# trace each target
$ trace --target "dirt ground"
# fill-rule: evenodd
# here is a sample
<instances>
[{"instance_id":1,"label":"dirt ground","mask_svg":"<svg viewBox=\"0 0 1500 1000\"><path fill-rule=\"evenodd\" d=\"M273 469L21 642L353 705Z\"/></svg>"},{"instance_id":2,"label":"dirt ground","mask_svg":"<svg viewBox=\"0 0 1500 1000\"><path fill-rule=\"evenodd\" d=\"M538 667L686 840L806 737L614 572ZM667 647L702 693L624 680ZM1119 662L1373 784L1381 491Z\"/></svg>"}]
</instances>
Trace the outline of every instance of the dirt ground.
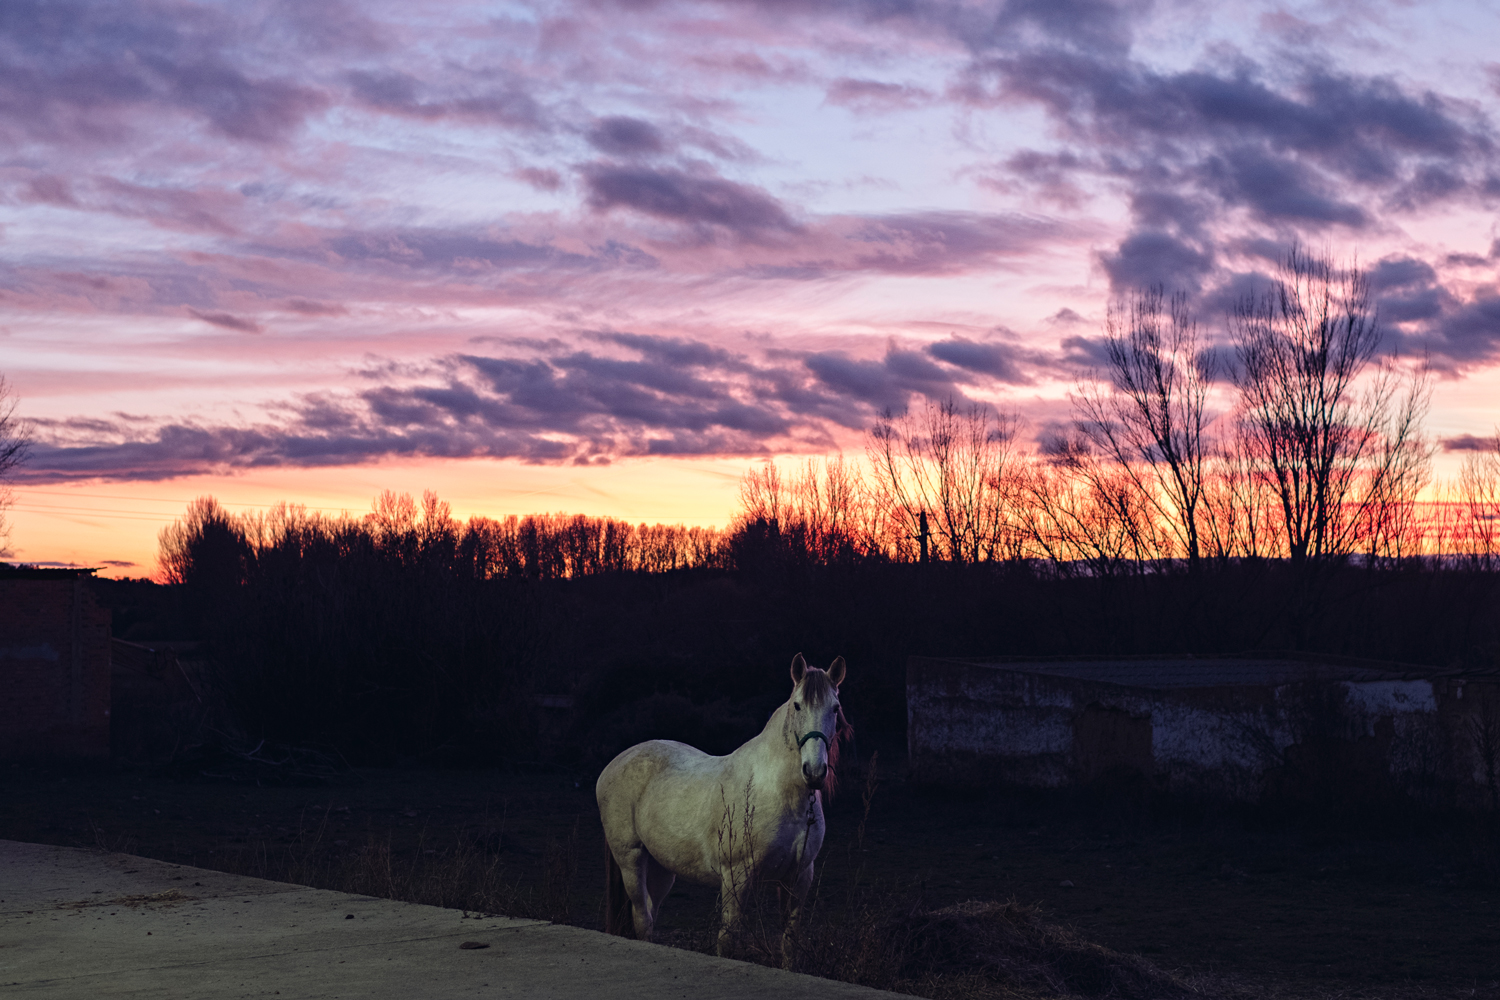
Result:
<instances>
[{"instance_id":1,"label":"dirt ground","mask_svg":"<svg viewBox=\"0 0 1500 1000\"><path fill-rule=\"evenodd\" d=\"M1057 921L1110 948L1146 956L1163 968L1249 981L1367 994L1381 986L1418 988L1435 996L1500 996L1500 846L1493 826L1396 821L1373 825L1297 822L1191 810L1154 811L1137 802L1084 800L1018 793L962 795L913 788L896 772L882 776L871 803L862 845L856 841L863 810L859 781L849 780L830 808L819 897L839 900L851 883L933 907L966 900L1014 900L1039 904ZM587 927L602 926L603 843L589 776L444 770L359 770L323 787L263 787L182 781L145 767L9 767L0 768L0 838L99 847L182 863L274 876L282 856L335 858L384 843L397 860L441 856L458 844L488 852L520 904ZM712 924L713 890L679 884L662 914L668 938L695 939Z\"/></svg>"}]
</instances>

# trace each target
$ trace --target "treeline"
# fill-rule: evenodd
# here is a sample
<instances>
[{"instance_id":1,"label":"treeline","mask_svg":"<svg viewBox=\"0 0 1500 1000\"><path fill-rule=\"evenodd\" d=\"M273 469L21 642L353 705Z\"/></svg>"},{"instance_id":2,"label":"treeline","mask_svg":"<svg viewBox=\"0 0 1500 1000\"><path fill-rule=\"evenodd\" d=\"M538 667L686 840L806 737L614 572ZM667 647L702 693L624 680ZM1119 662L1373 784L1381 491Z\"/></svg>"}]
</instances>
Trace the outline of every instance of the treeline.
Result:
<instances>
[{"instance_id":1,"label":"treeline","mask_svg":"<svg viewBox=\"0 0 1500 1000\"><path fill-rule=\"evenodd\" d=\"M477 578L556 579L622 572L659 573L681 568L728 568L731 558L727 537L716 528L637 524L611 518L563 514L540 514L500 519L476 516L463 523L451 517L451 507L428 490L419 505L411 495L386 491L375 499L371 512L361 517L324 515L294 504L280 504L263 513L229 514L210 496L190 504L186 517L165 530L160 537L160 565L167 582L187 582L208 536L223 535L220 543L236 550L247 573L260 559L284 559L319 550L376 554L400 564L440 562L449 573Z\"/></svg>"}]
</instances>

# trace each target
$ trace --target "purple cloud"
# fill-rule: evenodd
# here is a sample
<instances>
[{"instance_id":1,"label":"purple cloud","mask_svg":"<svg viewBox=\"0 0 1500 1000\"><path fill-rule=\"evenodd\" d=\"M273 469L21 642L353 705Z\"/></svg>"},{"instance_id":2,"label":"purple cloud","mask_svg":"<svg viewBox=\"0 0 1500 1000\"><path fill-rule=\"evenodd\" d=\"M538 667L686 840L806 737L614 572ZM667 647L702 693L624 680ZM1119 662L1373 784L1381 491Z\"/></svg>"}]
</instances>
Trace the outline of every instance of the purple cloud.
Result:
<instances>
[{"instance_id":1,"label":"purple cloud","mask_svg":"<svg viewBox=\"0 0 1500 1000\"><path fill-rule=\"evenodd\" d=\"M667 150L668 144L661 131L649 122L626 116L610 116L598 120L587 132L586 139L597 150L611 156L630 157L662 153Z\"/></svg>"},{"instance_id":2,"label":"purple cloud","mask_svg":"<svg viewBox=\"0 0 1500 1000\"><path fill-rule=\"evenodd\" d=\"M1023 45L976 60L953 95L980 108L1020 101L1041 107L1067 139L1064 150L1028 150L1011 156L994 183L1018 185L1065 204L1075 202L1091 180L1122 186L1128 195L1135 228L1101 260L1116 292L1159 282L1192 291L1214 282L1220 245L1244 235L1229 218L1242 210L1253 224L1316 235L1336 226L1349 233L1368 229L1380 214L1485 198L1498 164L1491 124L1466 104L1380 76L1348 72L1333 66L1288 68L1241 57L1227 69L1162 72L1124 54L1111 38L1085 43Z\"/></svg>"},{"instance_id":3,"label":"purple cloud","mask_svg":"<svg viewBox=\"0 0 1500 1000\"><path fill-rule=\"evenodd\" d=\"M1146 230L1135 232L1120 244L1116 252L1104 256L1102 262L1114 288L1138 288L1161 284L1176 288L1198 290L1206 276L1212 272L1214 265L1212 253L1166 232Z\"/></svg>"},{"instance_id":4,"label":"purple cloud","mask_svg":"<svg viewBox=\"0 0 1500 1000\"><path fill-rule=\"evenodd\" d=\"M1500 445L1500 437L1493 435L1482 437L1471 434L1463 434L1457 436L1439 439L1443 449L1450 452L1475 451L1487 452L1496 450Z\"/></svg>"},{"instance_id":5,"label":"purple cloud","mask_svg":"<svg viewBox=\"0 0 1500 1000\"><path fill-rule=\"evenodd\" d=\"M546 112L520 81L512 79L484 80L466 87L461 85L439 92L407 72L355 70L347 74L346 80L356 103L369 110L397 116L432 121L450 118L482 122L524 130L545 130L551 126Z\"/></svg>"},{"instance_id":6,"label":"purple cloud","mask_svg":"<svg viewBox=\"0 0 1500 1000\"><path fill-rule=\"evenodd\" d=\"M258 324L251 320L225 312L204 311L190 308L188 312L195 317L209 324L223 328L242 332L257 333L261 332L261 328Z\"/></svg>"},{"instance_id":7,"label":"purple cloud","mask_svg":"<svg viewBox=\"0 0 1500 1000\"><path fill-rule=\"evenodd\" d=\"M831 82L826 93L826 101L831 104L845 106L858 111L869 112L881 112L913 108L932 102L936 96L924 88L906 84L898 84L873 80L842 77Z\"/></svg>"},{"instance_id":8,"label":"purple cloud","mask_svg":"<svg viewBox=\"0 0 1500 1000\"><path fill-rule=\"evenodd\" d=\"M314 393L280 409L281 419L248 426L112 419L42 423L39 442L23 479L35 483L87 478L159 479L274 466L335 466L391 457L506 458L545 463L645 455L759 456L774 447L797 450L830 444L834 428L861 429L882 409L904 410L915 396L963 399L954 370L968 383L1017 378L985 345L954 339L927 353L892 346L880 360L862 359L841 351L770 351L759 357L703 341L603 330L589 336L610 353L559 346L537 357L458 354L435 362L438 379L414 384L381 383L351 394Z\"/></svg>"},{"instance_id":9,"label":"purple cloud","mask_svg":"<svg viewBox=\"0 0 1500 1000\"><path fill-rule=\"evenodd\" d=\"M976 342L960 336L954 336L946 340L927 345L926 352L941 361L967 371L982 374L1002 383L1017 385L1027 384L1031 381L1021 369L1022 352L1012 345L1005 344Z\"/></svg>"},{"instance_id":10,"label":"purple cloud","mask_svg":"<svg viewBox=\"0 0 1500 1000\"><path fill-rule=\"evenodd\" d=\"M237 26L229 17L204 7L181 7L137 2L103 3L14 0L0 17L0 43L9 56L0 63L0 117L14 131L34 138L112 141L126 138L132 125L120 113L155 108L186 114L226 137L256 143L280 142L329 105L329 98L321 88L236 65Z\"/></svg>"},{"instance_id":11,"label":"purple cloud","mask_svg":"<svg viewBox=\"0 0 1500 1000\"><path fill-rule=\"evenodd\" d=\"M799 228L779 201L763 191L718 177L697 175L678 170L593 164L581 172L588 191L588 205L600 213L623 207L660 220L687 224L703 232L722 232L756 243L776 235L796 232Z\"/></svg>"}]
</instances>

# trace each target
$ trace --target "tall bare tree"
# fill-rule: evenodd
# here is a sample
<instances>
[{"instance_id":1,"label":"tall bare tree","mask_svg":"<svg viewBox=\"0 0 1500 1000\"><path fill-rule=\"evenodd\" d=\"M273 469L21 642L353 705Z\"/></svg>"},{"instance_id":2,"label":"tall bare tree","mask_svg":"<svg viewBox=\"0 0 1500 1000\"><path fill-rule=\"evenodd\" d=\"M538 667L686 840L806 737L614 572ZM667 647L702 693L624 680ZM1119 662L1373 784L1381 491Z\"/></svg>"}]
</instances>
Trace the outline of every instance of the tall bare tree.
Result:
<instances>
[{"instance_id":1,"label":"tall bare tree","mask_svg":"<svg viewBox=\"0 0 1500 1000\"><path fill-rule=\"evenodd\" d=\"M1331 258L1294 247L1281 263L1269 291L1240 301L1230 319L1240 367L1235 376L1250 455L1279 501L1287 552L1295 565L1324 561L1354 552L1390 505L1409 497L1426 472L1428 455L1419 434L1429 395L1425 373L1404 374L1394 366L1376 363L1381 334L1366 275L1356 266L1338 268Z\"/></svg>"},{"instance_id":2,"label":"tall bare tree","mask_svg":"<svg viewBox=\"0 0 1500 1000\"><path fill-rule=\"evenodd\" d=\"M1052 562L1058 571L1066 574L1081 569L1096 577L1136 575L1160 564L1171 543L1135 480L1113 462L1101 462L1083 436L1055 441L1051 463L1036 463L1016 477L1017 489L1013 513L1022 527L1031 551Z\"/></svg>"},{"instance_id":3,"label":"tall bare tree","mask_svg":"<svg viewBox=\"0 0 1500 1000\"><path fill-rule=\"evenodd\" d=\"M907 539L918 538L924 517L951 561L970 562L991 559L1004 544L1007 515L1005 483L1009 477L1017 418L1007 415L994 416L985 405L973 404L962 409L951 399L941 403L925 402L920 412L897 416L887 411L872 428L866 450L883 504L898 534Z\"/></svg>"},{"instance_id":4,"label":"tall bare tree","mask_svg":"<svg viewBox=\"0 0 1500 1000\"><path fill-rule=\"evenodd\" d=\"M825 561L832 561L863 547L857 544L855 534L864 492L856 469L840 455L820 462L811 459L807 460L793 485L797 513L809 550Z\"/></svg>"},{"instance_id":5,"label":"tall bare tree","mask_svg":"<svg viewBox=\"0 0 1500 1000\"><path fill-rule=\"evenodd\" d=\"M1266 477L1260 475L1247 442L1248 431L1242 421L1227 421L1226 432L1217 436L1217 447L1212 457L1200 514L1201 539L1208 555L1221 563L1234 558L1258 558L1280 554L1274 509L1279 506Z\"/></svg>"},{"instance_id":6,"label":"tall bare tree","mask_svg":"<svg viewBox=\"0 0 1500 1000\"><path fill-rule=\"evenodd\" d=\"M1477 567L1488 570L1493 568L1500 555L1500 427L1486 442L1486 447L1468 452L1462 465L1457 486L1459 522L1454 541L1455 549Z\"/></svg>"},{"instance_id":7,"label":"tall bare tree","mask_svg":"<svg viewBox=\"0 0 1500 1000\"><path fill-rule=\"evenodd\" d=\"M775 536L806 557L822 561L831 561L880 550L882 540L872 535L868 491L855 466L840 456L818 460L809 459L787 476L773 462L749 469L740 481L741 512L736 519L736 530L768 530L775 523Z\"/></svg>"},{"instance_id":8,"label":"tall bare tree","mask_svg":"<svg viewBox=\"0 0 1500 1000\"><path fill-rule=\"evenodd\" d=\"M1113 465L1172 534L1191 571L1199 570L1202 545L1200 514L1208 465L1213 450L1206 404L1212 373L1202 352L1197 326L1184 295L1166 296L1162 287L1143 289L1109 310L1105 333L1109 389L1107 393L1097 383L1081 386L1073 401L1079 413L1078 425L1095 449Z\"/></svg>"},{"instance_id":9,"label":"tall bare tree","mask_svg":"<svg viewBox=\"0 0 1500 1000\"><path fill-rule=\"evenodd\" d=\"M25 462L30 452L30 428L28 423L16 415L18 401L8 382L0 375L0 554L5 554L5 545L9 537L9 526L3 514L13 502L13 494L9 484L17 468Z\"/></svg>"}]
</instances>

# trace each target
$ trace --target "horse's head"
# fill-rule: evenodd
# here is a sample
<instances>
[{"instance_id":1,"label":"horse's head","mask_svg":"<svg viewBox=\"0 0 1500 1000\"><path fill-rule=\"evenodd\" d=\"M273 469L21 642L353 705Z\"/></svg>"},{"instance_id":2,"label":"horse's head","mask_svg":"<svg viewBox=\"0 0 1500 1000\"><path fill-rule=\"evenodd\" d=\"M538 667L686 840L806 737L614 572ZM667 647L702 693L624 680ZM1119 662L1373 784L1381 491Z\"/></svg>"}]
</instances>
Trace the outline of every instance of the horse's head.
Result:
<instances>
[{"instance_id":1,"label":"horse's head","mask_svg":"<svg viewBox=\"0 0 1500 1000\"><path fill-rule=\"evenodd\" d=\"M802 772L810 789L825 789L832 793L841 739L851 731L842 713L839 701L839 686L846 676L846 666L842 657L836 658L826 671L808 666L800 652L791 663L791 676L794 684L787 715L787 731L796 742L800 755Z\"/></svg>"}]
</instances>

